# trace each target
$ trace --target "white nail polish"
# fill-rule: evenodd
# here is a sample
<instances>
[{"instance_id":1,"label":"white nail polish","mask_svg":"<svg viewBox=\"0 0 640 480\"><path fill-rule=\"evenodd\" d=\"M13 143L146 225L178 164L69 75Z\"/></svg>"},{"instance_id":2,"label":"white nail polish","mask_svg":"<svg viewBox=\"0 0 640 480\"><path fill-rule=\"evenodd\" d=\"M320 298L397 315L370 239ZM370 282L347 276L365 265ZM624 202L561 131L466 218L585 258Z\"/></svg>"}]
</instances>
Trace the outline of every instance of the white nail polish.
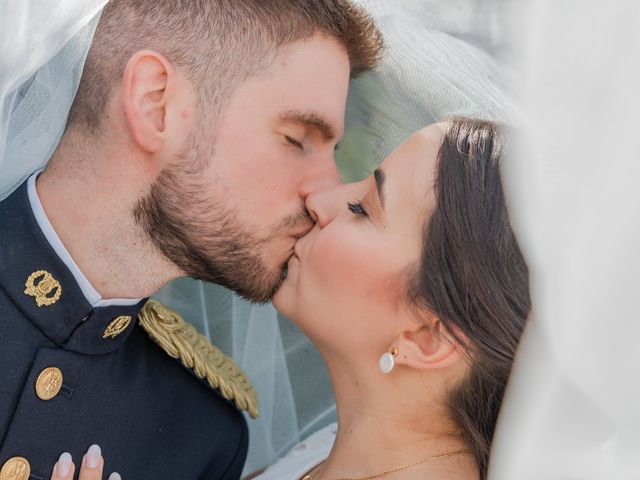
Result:
<instances>
[{"instance_id":1,"label":"white nail polish","mask_svg":"<svg viewBox=\"0 0 640 480\"><path fill-rule=\"evenodd\" d=\"M118 473L114 472L109 476L108 480L121 480L121 476Z\"/></svg>"},{"instance_id":2,"label":"white nail polish","mask_svg":"<svg viewBox=\"0 0 640 480\"><path fill-rule=\"evenodd\" d=\"M72 462L72 457L67 451L61 454L57 463L56 472L58 477L66 477L70 474Z\"/></svg>"},{"instance_id":3,"label":"white nail polish","mask_svg":"<svg viewBox=\"0 0 640 480\"><path fill-rule=\"evenodd\" d=\"M101 455L101 448L97 445L92 445L88 450L86 456L86 466L93 469L98 467L100 461Z\"/></svg>"}]
</instances>

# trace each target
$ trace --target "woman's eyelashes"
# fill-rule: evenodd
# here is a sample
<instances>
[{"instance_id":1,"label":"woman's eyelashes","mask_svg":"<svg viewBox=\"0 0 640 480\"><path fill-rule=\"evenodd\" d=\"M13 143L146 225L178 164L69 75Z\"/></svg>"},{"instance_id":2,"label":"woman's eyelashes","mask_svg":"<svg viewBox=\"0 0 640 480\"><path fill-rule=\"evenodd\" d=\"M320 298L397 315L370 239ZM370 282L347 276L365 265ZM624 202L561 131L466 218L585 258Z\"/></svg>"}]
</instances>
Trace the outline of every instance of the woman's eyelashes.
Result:
<instances>
[{"instance_id":1,"label":"woman's eyelashes","mask_svg":"<svg viewBox=\"0 0 640 480\"><path fill-rule=\"evenodd\" d=\"M303 151L304 151L304 148L303 143L287 135L285 135L285 138L288 143L297 148Z\"/></svg>"},{"instance_id":2,"label":"woman's eyelashes","mask_svg":"<svg viewBox=\"0 0 640 480\"><path fill-rule=\"evenodd\" d=\"M361 202L348 202L348 207L350 211L356 215L364 217L368 217L369 216L367 212L364 208Z\"/></svg>"}]
</instances>

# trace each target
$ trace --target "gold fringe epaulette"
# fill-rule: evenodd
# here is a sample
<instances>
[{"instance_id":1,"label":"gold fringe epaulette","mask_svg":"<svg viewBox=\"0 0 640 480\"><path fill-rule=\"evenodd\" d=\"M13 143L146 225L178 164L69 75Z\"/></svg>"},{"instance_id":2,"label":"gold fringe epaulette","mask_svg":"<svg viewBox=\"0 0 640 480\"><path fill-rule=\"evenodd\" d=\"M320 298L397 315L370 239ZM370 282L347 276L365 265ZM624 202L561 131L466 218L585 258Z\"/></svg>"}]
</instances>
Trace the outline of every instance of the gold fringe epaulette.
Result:
<instances>
[{"instance_id":1,"label":"gold fringe epaulette","mask_svg":"<svg viewBox=\"0 0 640 480\"><path fill-rule=\"evenodd\" d=\"M237 366L235 362L201 335L177 313L155 300L149 300L139 314L139 323L154 341L172 357L178 359L188 368L192 369L198 378L205 379L211 387L218 390L224 398L235 403L238 409L247 411L252 418L258 418L258 399L256 391L242 370Z\"/></svg>"}]
</instances>

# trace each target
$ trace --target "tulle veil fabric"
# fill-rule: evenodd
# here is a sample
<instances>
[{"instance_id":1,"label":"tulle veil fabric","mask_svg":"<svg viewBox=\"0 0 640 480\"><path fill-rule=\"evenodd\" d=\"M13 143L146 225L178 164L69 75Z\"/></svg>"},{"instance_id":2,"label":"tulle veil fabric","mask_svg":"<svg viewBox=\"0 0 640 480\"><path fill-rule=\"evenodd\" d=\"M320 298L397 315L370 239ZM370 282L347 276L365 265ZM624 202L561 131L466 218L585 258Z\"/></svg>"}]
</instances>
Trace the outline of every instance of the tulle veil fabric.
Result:
<instances>
[{"instance_id":1,"label":"tulle veil fabric","mask_svg":"<svg viewBox=\"0 0 640 480\"><path fill-rule=\"evenodd\" d=\"M40 0L2 0L0 7L0 200L24 181L30 173L45 165L53 152L63 132L70 104L75 94L91 39L97 23L97 15L108 0L62 0L55 2Z\"/></svg>"},{"instance_id":2,"label":"tulle veil fabric","mask_svg":"<svg viewBox=\"0 0 640 480\"><path fill-rule=\"evenodd\" d=\"M347 111L347 128L337 159L346 180L361 179L411 132L452 115L467 115L507 122L514 117L508 88L516 75L506 60L503 1L497 0L358 0L375 17L385 35L387 47L381 68L352 82ZM182 278L158 292L157 297L177 310L211 340L234 358L253 380L261 398L261 417L256 421L249 420L251 441L246 473L271 463L309 433L335 420L335 409L329 380L320 355L301 333L269 305L260 306L249 304L221 287ZM61 136L97 20L97 13L106 1L66 0L53 7L45 0L13 0L0 5L1 39L0 76L3 108L0 123L0 197L5 196L33 171L46 164ZM3 30L15 24L18 30ZM4 34L9 31L15 32L13 38Z\"/></svg>"}]
</instances>

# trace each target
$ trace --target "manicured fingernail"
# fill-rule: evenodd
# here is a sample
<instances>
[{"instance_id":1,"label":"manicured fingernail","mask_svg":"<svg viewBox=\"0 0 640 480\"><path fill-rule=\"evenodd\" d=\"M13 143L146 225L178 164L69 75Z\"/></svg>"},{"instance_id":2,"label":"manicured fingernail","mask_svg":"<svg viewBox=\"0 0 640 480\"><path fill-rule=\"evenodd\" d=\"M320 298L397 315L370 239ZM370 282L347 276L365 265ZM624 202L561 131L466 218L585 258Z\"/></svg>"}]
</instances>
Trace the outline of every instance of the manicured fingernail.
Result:
<instances>
[{"instance_id":1,"label":"manicured fingernail","mask_svg":"<svg viewBox=\"0 0 640 480\"><path fill-rule=\"evenodd\" d=\"M101 456L101 450L99 446L94 444L88 450L86 456L86 466L89 468L97 468L99 464Z\"/></svg>"},{"instance_id":2,"label":"manicured fingernail","mask_svg":"<svg viewBox=\"0 0 640 480\"><path fill-rule=\"evenodd\" d=\"M70 454L65 452L61 454L57 463L56 470L57 476L62 477L66 477L70 474L72 463L72 458Z\"/></svg>"},{"instance_id":3,"label":"manicured fingernail","mask_svg":"<svg viewBox=\"0 0 640 480\"><path fill-rule=\"evenodd\" d=\"M118 473L114 472L108 478L108 480L121 480L121 476Z\"/></svg>"}]
</instances>

